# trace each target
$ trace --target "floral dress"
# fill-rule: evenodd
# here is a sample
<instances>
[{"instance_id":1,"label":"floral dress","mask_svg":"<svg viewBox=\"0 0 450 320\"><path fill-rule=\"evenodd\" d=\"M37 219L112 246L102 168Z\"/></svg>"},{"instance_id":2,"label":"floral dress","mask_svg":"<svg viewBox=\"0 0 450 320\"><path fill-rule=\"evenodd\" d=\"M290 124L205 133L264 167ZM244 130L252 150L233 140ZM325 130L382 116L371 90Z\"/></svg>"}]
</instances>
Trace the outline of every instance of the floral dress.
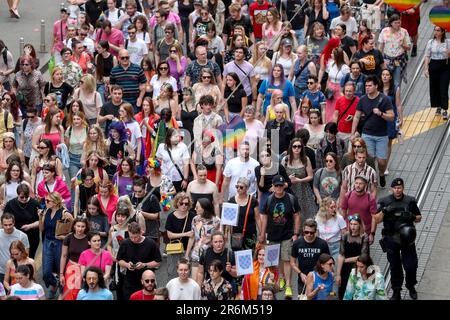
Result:
<instances>
[{"instance_id":1,"label":"floral dress","mask_svg":"<svg viewBox=\"0 0 450 320\"><path fill-rule=\"evenodd\" d=\"M191 260L194 262L199 262L201 256L205 250L207 250L210 245L211 240L211 236L213 232L220 229L220 218L215 216L211 219L205 219L199 215L198 215L193 218L192 223L192 229L194 232L194 236L195 242L191 254Z\"/></svg>"},{"instance_id":2,"label":"floral dress","mask_svg":"<svg viewBox=\"0 0 450 320\"><path fill-rule=\"evenodd\" d=\"M310 183L298 183L296 184L292 184L291 188L294 195L297 197L301 211L301 221L304 221L309 218L314 218L317 212L318 208L316 204L313 192ZM287 175L289 176L295 173L297 177L301 179L307 177L306 167L296 168L290 167L287 162L286 157L283 161L283 166L285 166Z\"/></svg>"},{"instance_id":3,"label":"floral dress","mask_svg":"<svg viewBox=\"0 0 450 320\"><path fill-rule=\"evenodd\" d=\"M215 286L212 281L212 279L205 280L201 288L202 300L232 300L232 287L230 283L226 280L222 278L218 286Z\"/></svg>"}]
</instances>

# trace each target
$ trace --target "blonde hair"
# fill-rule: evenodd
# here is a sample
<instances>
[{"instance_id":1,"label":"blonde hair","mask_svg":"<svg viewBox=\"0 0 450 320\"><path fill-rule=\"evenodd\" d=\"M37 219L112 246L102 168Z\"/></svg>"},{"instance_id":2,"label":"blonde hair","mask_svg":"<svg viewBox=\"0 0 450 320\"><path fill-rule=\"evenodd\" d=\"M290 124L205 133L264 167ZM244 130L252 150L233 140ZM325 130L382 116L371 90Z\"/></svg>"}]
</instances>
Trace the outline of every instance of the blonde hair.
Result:
<instances>
[{"instance_id":1,"label":"blonde hair","mask_svg":"<svg viewBox=\"0 0 450 320\"><path fill-rule=\"evenodd\" d=\"M85 143L84 151L88 152L89 151L96 150L101 156L105 156L106 154L107 148L103 131L99 125L98 124L94 124L89 127L89 128ZM91 139L89 133L91 130L95 130L97 132L98 136L97 142L95 142L96 146L95 150L94 147L93 149L94 143Z\"/></svg>"},{"instance_id":2,"label":"blonde hair","mask_svg":"<svg viewBox=\"0 0 450 320\"><path fill-rule=\"evenodd\" d=\"M328 209L333 202L335 203L336 202L333 198L329 197L324 197L320 203L319 209L317 213L316 218L318 221L323 223L327 221L327 217ZM332 217L335 219L336 219L336 217Z\"/></svg>"},{"instance_id":3,"label":"blonde hair","mask_svg":"<svg viewBox=\"0 0 450 320\"><path fill-rule=\"evenodd\" d=\"M61 67L57 66L55 67L54 67L51 73L51 78L53 81L53 78L56 72L58 71L62 72L63 71Z\"/></svg>"},{"instance_id":4,"label":"blonde hair","mask_svg":"<svg viewBox=\"0 0 450 320\"><path fill-rule=\"evenodd\" d=\"M180 192L179 194L178 192L173 201L174 207L176 209L180 208L179 207L179 203L184 200L188 198L189 204L188 208L192 207L192 202L189 196L184 192Z\"/></svg>"},{"instance_id":5,"label":"blonde hair","mask_svg":"<svg viewBox=\"0 0 450 320\"><path fill-rule=\"evenodd\" d=\"M64 207L64 201L60 193L58 192L50 192L46 197L55 203L55 204L58 208L59 209Z\"/></svg>"},{"instance_id":6,"label":"blonde hair","mask_svg":"<svg viewBox=\"0 0 450 320\"><path fill-rule=\"evenodd\" d=\"M85 74L81 79L83 82L84 80L84 85L85 91L87 91L89 93L94 93L96 90L96 81L94 77L90 74Z\"/></svg>"},{"instance_id":7,"label":"blonde hair","mask_svg":"<svg viewBox=\"0 0 450 320\"><path fill-rule=\"evenodd\" d=\"M253 47L253 51L251 59L248 61L255 67L258 65L262 66L268 69L270 74L272 67L272 63L270 59L265 55L262 59L260 59L261 55L259 53L259 47L263 45L266 45L265 41L261 41L256 43Z\"/></svg>"},{"instance_id":8,"label":"blonde hair","mask_svg":"<svg viewBox=\"0 0 450 320\"><path fill-rule=\"evenodd\" d=\"M117 203L117 210L120 211L128 210L131 216L134 211L133 206L130 199L128 195L123 195L125 196L120 196Z\"/></svg>"}]
</instances>

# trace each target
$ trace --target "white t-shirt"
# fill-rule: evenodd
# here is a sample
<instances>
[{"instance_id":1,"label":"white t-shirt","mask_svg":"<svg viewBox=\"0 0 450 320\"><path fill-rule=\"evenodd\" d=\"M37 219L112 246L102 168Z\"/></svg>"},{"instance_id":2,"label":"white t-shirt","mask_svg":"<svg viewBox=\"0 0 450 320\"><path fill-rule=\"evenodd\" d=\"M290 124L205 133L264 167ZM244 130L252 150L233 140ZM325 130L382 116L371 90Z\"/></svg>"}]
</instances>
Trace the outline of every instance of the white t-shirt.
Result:
<instances>
[{"instance_id":1,"label":"white t-shirt","mask_svg":"<svg viewBox=\"0 0 450 320\"><path fill-rule=\"evenodd\" d=\"M6 269L6 263L11 257L9 249L11 243L16 240L20 240L24 244L26 249L29 249L29 243L28 236L23 232L15 228L12 234L5 234L4 229L0 229L0 273L5 275Z\"/></svg>"},{"instance_id":2,"label":"white t-shirt","mask_svg":"<svg viewBox=\"0 0 450 320\"><path fill-rule=\"evenodd\" d=\"M230 160L226 165L223 173L225 177L231 177L229 188L229 198L233 197L237 193L235 185L240 177L246 177L249 181L250 185L248 191L249 194L253 194L257 191L256 186L255 168L260 165L259 162L252 158L251 158L246 162L242 162L239 157L237 157Z\"/></svg>"},{"instance_id":3,"label":"white t-shirt","mask_svg":"<svg viewBox=\"0 0 450 320\"><path fill-rule=\"evenodd\" d=\"M176 79L174 77L170 76L169 80L162 82L158 79L158 75L154 75L151 80L151 82L150 82L153 88L153 99L157 99L158 98L160 94L160 90L161 86L165 83L167 83L171 84L174 91L174 92L178 91L178 88Z\"/></svg>"},{"instance_id":4,"label":"white t-shirt","mask_svg":"<svg viewBox=\"0 0 450 320\"><path fill-rule=\"evenodd\" d=\"M135 64L140 65L142 60L148 53L148 49L146 44L143 40L137 39L135 40L137 41L133 42L130 40L128 40L127 49L130 55L130 61Z\"/></svg>"},{"instance_id":5,"label":"white t-shirt","mask_svg":"<svg viewBox=\"0 0 450 320\"><path fill-rule=\"evenodd\" d=\"M108 13L108 17L106 18L110 21L112 26L115 26L118 22L120 20L119 13L120 10L120 16L122 16L126 13L121 9L117 9L113 11L109 10Z\"/></svg>"},{"instance_id":6,"label":"white t-shirt","mask_svg":"<svg viewBox=\"0 0 450 320\"><path fill-rule=\"evenodd\" d=\"M17 296L21 298L23 300L38 300L46 295L41 285L33 282L31 286L27 288L22 287L19 283L17 283L11 286L11 290L10 295Z\"/></svg>"},{"instance_id":7,"label":"white t-shirt","mask_svg":"<svg viewBox=\"0 0 450 320\"><path fill-rule=\"evenodd\" d=\"M341 79L348 73L350 72L350 68L345 64L344 63L339 70L338 67L335 63L334 60L330 59L328 62L327 66L328 78L332 83L336 84L340 84Z\"/></svg>"},{"instance_id":8,"label":"white t-shirt","mask_svg":"<svg viewBox=\"0 0 450 320\"><path fill-rule=\"evenodd\" d=\"M137 147L138 145L137 140L140 138L142 138L142 135L140 127L137 121L134 121L126 123L126 129L128 133L129 137L130 146L136 151L137 151Z\"/></svg>"},{"instance_id":9,"label":"white t-shirt","mask_svg":"<svg viewBox=\"0 0 450 320\"><path fill-rule=\"evenodd\" d=\"M336 214L336 219L330 219L324 222L316 218L317 223L318 225L319 237L323 239L329 243L333 243L341 240L341 230L346 228L346 223L344 219L340 214Z\"/></svg>"},{"instance_id":10,"label":"white t-shirt","mask_svg":"<svg viewBox=\"0 0 450 320\"><path fill-rule=\"evenodd\" d=\"M176 278L169 281L166 286L169 292L169 300L201 300L201 292L200 287L195 280L189 278L187 283L183 283L178 279L180 278Z\"/></svg>"},{"instance_id":11,"label":"white t-shirt","mask_svg":"<svg viewBox=\"0 0 450 320\"><path fill-rule=\"evenodd\" d=\"M346 35L350 37L354 36L353 35L353 33L357 33L358 31L357 23L354 17L350 17L347 21L342 21L341 17L339 16L331 20L330 30L334 30L337 25L341 23L345 24L346 26Z\"/></svg>"},{"instance_id":12,"label":"white t-shirt","mask_svg":"<svg viewBox=\"0 0 450 320\"><path fill-rule=\"evenodd\" d=\"M136 37L141 40L145 42L145 44L147 44L151 43L151 41L150 36L148 32L142 32L140 33L136 33Z\"/></svg>"},{"instance_id":13,"label":"white t-shirt","mask_svg":"<svg viewBox=\"0 0 450 320\"><path fill-rule=\"evenodd\" d=\"M95 51L95 45L94 41L90 38L89 37L85 37L83 41L81 41L84 47L85 45L87 49L89 53L89 54L93 55ZM70 38L72 39L67 39L66 42L67 47L72 48L72 40L74 39Z\"/></svg>"},{"instance_id":14,"label":"white t-shirt","mask_svg":"<svg viewBox=\"0 0 450 320\"><path fill-rule=\"evenodd\" d=\"M190 158L188 149L186 145L182 141L176 146L172 147L171 151L172 161L166 148L166 143L161 143L158 147L158 149L156 153L156 157L162 160L162 164L161 171L162 169L162 174L167 176L173 181L180 181L184 178L180 176L180 175L177 169L173 163L177 164L182 173L184 173L183 168L185 163L186 165Z\"/></svg>"}]
</instances>

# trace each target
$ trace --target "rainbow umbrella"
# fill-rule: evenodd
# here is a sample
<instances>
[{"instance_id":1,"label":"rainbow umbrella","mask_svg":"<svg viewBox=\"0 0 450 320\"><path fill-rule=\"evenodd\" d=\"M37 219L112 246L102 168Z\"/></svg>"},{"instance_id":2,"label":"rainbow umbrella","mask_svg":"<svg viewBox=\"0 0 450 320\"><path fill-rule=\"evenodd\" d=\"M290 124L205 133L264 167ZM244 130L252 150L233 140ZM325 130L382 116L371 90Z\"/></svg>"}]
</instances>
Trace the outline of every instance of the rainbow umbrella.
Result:
<instances>
[{"instance_id":1,"label":"rainbow umbrella","mask_svg":"<svg viewBox=\"0 0 450 320\"><path fill-rule=\"evenodd\" d=\"M239 116L235 116L230 120L229 125L225 123L218 127L218 129L221 133L221 141L222 145L226 148L231 148L236 149L242 141L246 133L246 128L244 120ZM232 117L230 114L230 118Z\"/></svg>"},{"instance_id":2,"label":"rainbow umbrella","mask_svg":"<svg viewBox=\"0 0 450 320\"><path fill-rule=\"evenodd\" d=\"M420 0L385 0L385 1L387 4L401 12L409 9L420 3Z\"/></svg>"},{"instance_id":3,"label":"rainbow umbrella","mask_svg":"<svg viewBox=\"0 0 450 320\"><path fill-rule=\"evenodd\" d=\"M450 9L444 6L437 6L432 8L429 14L429 18L432 23L444 29L448 32L450 32Z\"/></svg>"}]
</instances>

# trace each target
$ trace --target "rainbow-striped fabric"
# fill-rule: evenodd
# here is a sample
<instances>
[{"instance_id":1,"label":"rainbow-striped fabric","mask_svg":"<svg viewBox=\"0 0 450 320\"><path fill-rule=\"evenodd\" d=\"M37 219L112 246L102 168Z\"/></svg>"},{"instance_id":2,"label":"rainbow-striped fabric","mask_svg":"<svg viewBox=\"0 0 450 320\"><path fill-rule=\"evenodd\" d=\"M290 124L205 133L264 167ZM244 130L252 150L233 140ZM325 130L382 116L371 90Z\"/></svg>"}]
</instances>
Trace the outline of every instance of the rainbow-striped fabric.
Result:
<instances>
[{"instance_id":1,"label":"rainbow-striped fabric","mask_svg":"<svg viewBox=\"0 0 450 320\"><path fill-rule=\"evenodd\" d=\"M387 4L401 12L409 9L420 3L420 0L385 0L385 4L386 2Z\"/></svg>"},{"instance_id":2,"label":"rainbow-striped fabric","mask_svg":"<svg viewBox=\"0 0 450 320\"><path fill-rule=\"evenodd\" d=\"M450 32L450 9L444 6L436 6L431 9L429 14L429 18L432 23L439 27L443 28L448 32Z\"/></svg>"}]
</instances>

